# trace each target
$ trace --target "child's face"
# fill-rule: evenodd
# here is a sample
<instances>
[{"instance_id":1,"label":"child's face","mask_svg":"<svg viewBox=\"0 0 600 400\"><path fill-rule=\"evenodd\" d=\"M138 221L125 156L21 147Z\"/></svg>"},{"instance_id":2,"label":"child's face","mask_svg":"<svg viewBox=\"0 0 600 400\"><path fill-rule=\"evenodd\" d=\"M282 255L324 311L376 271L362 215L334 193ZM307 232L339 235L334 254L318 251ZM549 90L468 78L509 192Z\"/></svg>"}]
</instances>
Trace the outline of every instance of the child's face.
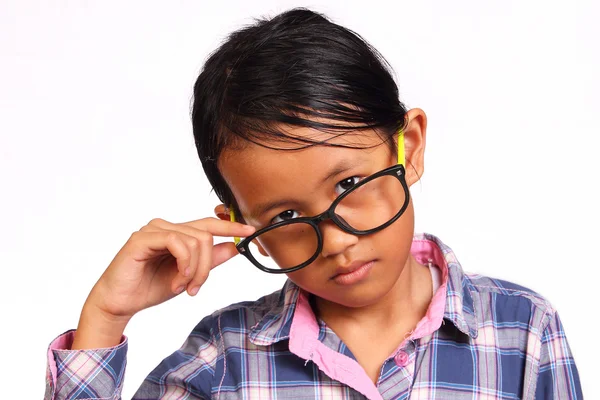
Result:
<instances>
[{"instance_id":1,"label":"child's face","mask_svg":"<svg viewBox=\"0 0 600 400\"><path fill-rule=\"evenodd\" d=\"M300 150L274 150L250 143L242 150L226 150L219 161L220 170L231 189L246 223L259 229L264 227L276 216L284 211L293 210L297 216L314 216L326 210L340 193L336 189L338 182L355 176L363 178L397 163L397 158L391 151L388 143L382 143L381 137L371 130L358 133L349 133L330 141L334 143L357 145L366 149L354 149L339 147L315 146ZM289 278L302 288L326 300L350 307L359 307L375 303L388 292L397 281L408 260L414 229L414 211L411 202L402 216L390 226L376 233L364 236L358 236L344 232L329 220L320 224L323 240L323 250L317 259L307 267L288 274ZM358 282L351 284L341 284L333 279L338 268L357 262L366 263L374 261L367 275ZM284 199L291 201L260 217L250 217L258 205L280 201ZM294 135L309 135L313 139L329 138L329 135L305 128L291 128ZM347 167L343 172L330 176L341 164ZM407 142L407 160L415 147ZM405 134L405 141L413 140L409 127ZM408 173L407 182L410 186L415 179ZM421 142L424 146L424 125Z\"/></svg>"}]
</instances>

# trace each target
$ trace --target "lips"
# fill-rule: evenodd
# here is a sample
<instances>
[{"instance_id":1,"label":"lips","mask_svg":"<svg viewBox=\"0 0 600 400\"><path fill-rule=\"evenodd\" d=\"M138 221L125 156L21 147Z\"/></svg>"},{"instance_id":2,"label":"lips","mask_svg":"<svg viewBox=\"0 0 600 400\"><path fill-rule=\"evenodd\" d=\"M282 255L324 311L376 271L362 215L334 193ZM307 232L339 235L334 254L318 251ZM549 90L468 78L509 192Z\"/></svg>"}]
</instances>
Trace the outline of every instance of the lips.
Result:
<instances>
[{"instance_id":1,"label":"lips","mask_svg":"<svg viewBox=\"0 0 600 400\"><path fill-rule=\"evenodd\" d=\"M363 280L367 279L374 264L376 260L372 260L367 262L360 260L362 261L356 261L352 263L345 266L339 266L336 270L336 274L331 277L334 282L341 285L353 285L363 281Z\"/></svg>"},{"instance_id":2,"label":"lips","mask_svg":"<svg viewBox=\"0 0 600 400\"><path fill-rule=\"evenodd\" d=\"M366 261L360 260L359 261L355 261L351 263L344 266L338 266L335 271L335 274L330 278L333 279L338 276L342 275L349 274L358 270L367 264L374 262L375 260Z\"/></svg>"}]
</instances>

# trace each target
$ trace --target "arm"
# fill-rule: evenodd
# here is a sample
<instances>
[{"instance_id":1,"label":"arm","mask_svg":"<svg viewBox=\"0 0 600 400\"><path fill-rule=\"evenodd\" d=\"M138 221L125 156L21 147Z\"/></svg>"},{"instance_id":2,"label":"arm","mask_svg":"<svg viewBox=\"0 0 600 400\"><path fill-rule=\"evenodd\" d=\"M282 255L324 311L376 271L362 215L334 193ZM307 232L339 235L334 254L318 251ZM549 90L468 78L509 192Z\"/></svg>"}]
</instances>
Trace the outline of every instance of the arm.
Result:
<instances>
[{"instance_id":1,"label":"arm","mask_svg":"<svg viewBox=\"0 0 600 400\"><path fill-rule=\"evenodd\" d=\"M69 331L57 338L49 347L45 400L80 399L120 400L126 362L127 340L123 333L128 321L140 311L165 302L182 293L186 289L194 297L213 269L239 253L232 242L213 244L213 236L245 236L255 231L254 227L219 219L209 218L176 224L157 218L131 235L92 289L84 305L76 331ZM182 348L163 361L145 380L135 397L157 399L174 394L190 394L185 398L197 399L210 397L212 377L216 360L215 347L209 319L205 319L192 333Z\"/></svg>"},{"instance_id":2,"label":"arm","mask_svg":"<svg viewBox=\"0 0 600 400\"><path fill-rule=\"evenodd\" d=\"M579 376L570 348L568 344L562 324L557 313L555 313L544 331L541 339L540 360L535 396L536 400L558 399L562 400L583 399Z\"/></svg>"},{"instance_id":3,"label":"arm","mask_svg":"<svg viewBox=\"0 0 600 400\"><path fill-rule=\"evenodd\" d=\"M123 335L119 344L113 347L82 350L71 350L76 331L70 330L56 338L51 344L48 351L48 357L45 400L67 400L75 399L98 400L120 400L125 372L128 341L127 337ZM206 317L195 328L180 348L162 361L145 379L133 397L134 400L152 400L182 396L188 399L210 399L218 350L210 325L213 318Z\"/></svg>"}]
</instances>

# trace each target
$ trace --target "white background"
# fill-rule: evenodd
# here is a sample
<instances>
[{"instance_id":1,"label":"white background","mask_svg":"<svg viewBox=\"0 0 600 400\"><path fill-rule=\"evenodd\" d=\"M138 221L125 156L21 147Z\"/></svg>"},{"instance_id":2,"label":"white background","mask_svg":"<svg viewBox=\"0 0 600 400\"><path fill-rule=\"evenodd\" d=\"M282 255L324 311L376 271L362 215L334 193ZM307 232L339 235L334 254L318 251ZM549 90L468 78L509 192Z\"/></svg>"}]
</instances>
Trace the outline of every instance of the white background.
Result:
<instances>
[{"instance_id":1,"label":"white background","mask_svg":"<svg viewBox=\"0 0 600 400\"><path fill-rule=\"evenodd\" d=\"M586 398L600 398L594 372L598 372L598 303L599 144L597 122L600 107L598 3L563 1L396 1L384 2L166 1L0 1L0 242L2 274L0 280L3 349L0 370L3 398L43 398L47 346L56 336L77 325L80 310L91 288L130 234L157 216L179 223L211 215L217 199L210 191L195 152L189 115L192 86L206 56L233 30L259 16L272 15L296 5L309 6L361 34L385 55L395 69L403 101L410 107L422 107L429 117L425 176L412 190L417 216L417 230L433 233L454 249L465 270L518 282L546 296L558 309L579 368ZM197 297L182 296L137 315L126 329L131 343L123 398L130 398L151 369L180 346L196 323L205 315L232 302L254 299L280 287L283 278L263 274L238 257L215 270Z\"/></svg>"}]
</instances>

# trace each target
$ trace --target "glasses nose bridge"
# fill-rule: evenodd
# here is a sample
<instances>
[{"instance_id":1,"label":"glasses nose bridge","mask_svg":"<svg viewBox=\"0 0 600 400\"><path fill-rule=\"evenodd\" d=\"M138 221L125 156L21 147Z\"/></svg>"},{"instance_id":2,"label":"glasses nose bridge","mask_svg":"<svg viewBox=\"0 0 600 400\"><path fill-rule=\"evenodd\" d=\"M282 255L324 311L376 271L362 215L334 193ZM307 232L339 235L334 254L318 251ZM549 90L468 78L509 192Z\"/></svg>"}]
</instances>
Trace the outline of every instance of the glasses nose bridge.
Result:
<instances>
[{"instance_id":1,"label":"glasses nose bridge","mask_svg":"<svg viewBox=\"0 0 600 400\"><path fill-rule=\"evenodd\" d=\"M321 231L320 224L325 221L330 220L334 223L335 227L336 226L344 231L348 232L348 228L342 225L344 224L340 221L341 217L336 215L332 206L331 208L316 216L312 220L316 226L319 231Z\"/></svg>"},{"instance_id":2,"label":"glasses nose bridge","mask_svg":"<svg viewBox=\"0 0 600 400\"><path fill-rule=\"evenodd\" d=\"M328 220L333 220L331 213L331 209L329 209L325 211L318 215L313 217L312 220L317 226L320 225L321 222Z\"/></svg>"}]
</instances>

